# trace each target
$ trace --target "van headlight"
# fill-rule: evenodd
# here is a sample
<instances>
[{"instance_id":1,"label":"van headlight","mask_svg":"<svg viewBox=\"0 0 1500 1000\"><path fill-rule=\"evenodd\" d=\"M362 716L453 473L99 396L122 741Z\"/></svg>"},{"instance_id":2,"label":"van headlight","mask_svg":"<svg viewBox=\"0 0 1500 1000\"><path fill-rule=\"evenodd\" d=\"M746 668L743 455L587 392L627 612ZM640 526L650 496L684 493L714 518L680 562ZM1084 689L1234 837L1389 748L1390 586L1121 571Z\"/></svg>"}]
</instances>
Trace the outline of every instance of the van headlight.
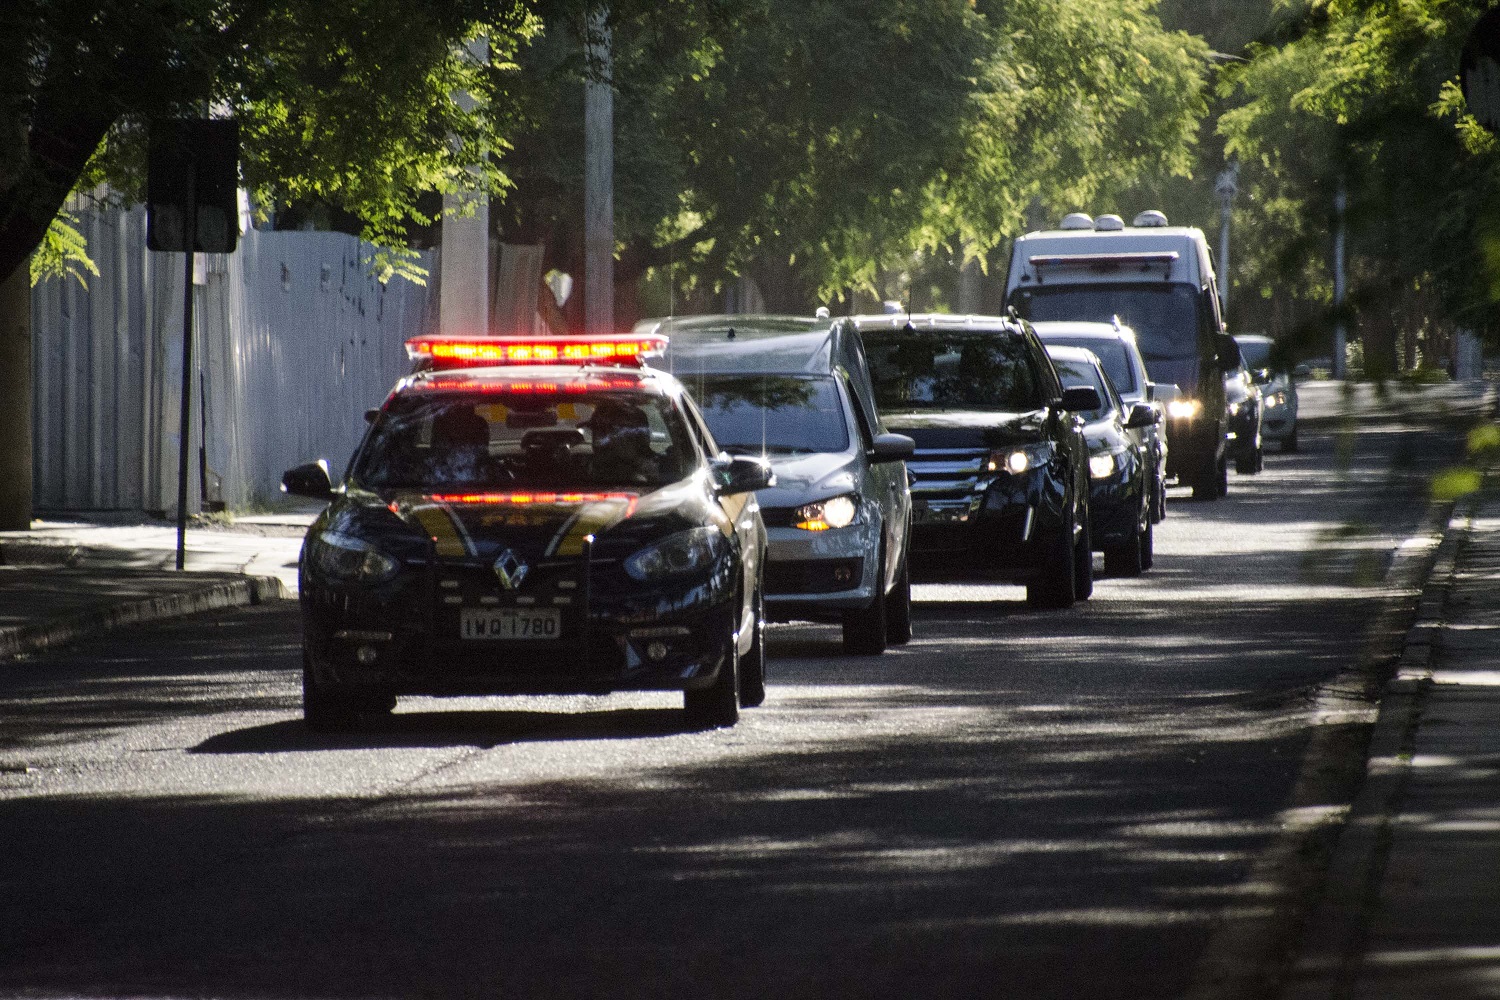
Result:
<instances>
[{"instance_id":1,"label":"van headlight","mask_svg":"<svg viewBox=\"0 0 1500 1000\"><path fill-rule=\"evenodd\" d=\"M856 521L859 511L858 498L852 495L842 495L802 506L795 511L794 527L811 531L821 531L846 527Z\"/></svg>"},{"instance_id":2,"label":"van headlight","mask_svg":"<svg viewBox=\"0 0 1500 1000\"><path fill-rule=\"evenodd\" d=\"M1195 417L1201 412L1202 406L1200 402L1194 399L1184 399L1180 398L1167 403L1168 416L1174 419L1191 419Z\"/></svg>"},{"instance_id":3,"label":"van headlight","mask_svg":"<svg viewBox=\"0 0 1500 1000\"><path fill-rule=\"evenodd\" d=\"M308 562L316 573L332 581L371 584L387 582L396 575L400 567L399 562L373 545L351 535L335 531L322 531L314 538L308 549Z\"/></svg>"},{"instance_id":4,"label":"van headlight","mask_svg":"<svg viewBox=\"0 0 1500 1000\"><path fill-rule=\"evenodd\" d=\"M723 553L728 543L720 531L713 527L699 527L671 535L663 540L638 551L625 560L624 567L627 574L636 581L647 582L702 572L712 566Z\"/></svg>"}]
</instances>

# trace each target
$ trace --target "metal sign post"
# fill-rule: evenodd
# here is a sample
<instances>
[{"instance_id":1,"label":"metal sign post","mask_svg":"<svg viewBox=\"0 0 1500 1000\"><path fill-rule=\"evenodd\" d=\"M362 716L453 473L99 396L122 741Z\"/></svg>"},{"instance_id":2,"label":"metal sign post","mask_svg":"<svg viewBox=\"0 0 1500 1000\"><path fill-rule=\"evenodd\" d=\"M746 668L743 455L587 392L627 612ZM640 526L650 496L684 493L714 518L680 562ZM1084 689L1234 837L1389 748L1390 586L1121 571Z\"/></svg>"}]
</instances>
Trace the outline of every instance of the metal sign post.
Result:
<instances>
[{"instance_id":1,"label":"metal sign post","mask_svg":"<svg viewBox=\"0 0 1500 1000\"><path fill-rule=\"evenodd\" d=\"M183 338L180 405L177 510L176 569L182 571L185 567L185 537L187 517L192 371L191 363L192 347L193 286L194 254L192 248L196 231L196 201L195 197L196 163L190 151L187 158L185 206L183 216L185 232L189 234L185 251Z\"/></svg>"}]
</instances>

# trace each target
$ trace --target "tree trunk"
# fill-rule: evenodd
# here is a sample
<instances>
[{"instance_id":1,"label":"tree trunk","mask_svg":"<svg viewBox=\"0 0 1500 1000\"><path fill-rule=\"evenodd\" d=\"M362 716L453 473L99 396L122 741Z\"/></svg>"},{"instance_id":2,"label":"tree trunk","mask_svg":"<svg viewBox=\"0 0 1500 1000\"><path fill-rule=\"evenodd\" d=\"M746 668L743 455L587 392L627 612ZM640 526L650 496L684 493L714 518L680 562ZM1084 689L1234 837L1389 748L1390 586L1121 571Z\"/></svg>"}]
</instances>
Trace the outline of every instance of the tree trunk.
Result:
<instances>
[{"instance_id":1,"label":"tree trunk","mask_svg":"<svg viewBox=\"0 0 1500 1000\"><path fill-rule=\"evenodd\" d=\"M31 301L29 267L19 266L0 286L0 530L29 530L32 514L32 487L33 483Z\"/></svg>"}]
</instances>

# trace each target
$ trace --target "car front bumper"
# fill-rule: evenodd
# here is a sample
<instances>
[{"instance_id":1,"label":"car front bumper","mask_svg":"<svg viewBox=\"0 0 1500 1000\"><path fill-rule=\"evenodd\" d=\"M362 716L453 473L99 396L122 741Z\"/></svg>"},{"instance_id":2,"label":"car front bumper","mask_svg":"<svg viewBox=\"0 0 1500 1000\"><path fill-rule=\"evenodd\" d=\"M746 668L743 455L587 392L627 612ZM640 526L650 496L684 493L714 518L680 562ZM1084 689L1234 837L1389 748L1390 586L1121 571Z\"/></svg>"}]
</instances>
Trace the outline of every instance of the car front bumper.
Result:
<instances>
[{"instance_id":1,"label":"car front bumper","mask_svg":"<svg viewBox=\"0 0 1500 1000\"><path fill-rule=\"evenodd\" d=\"M881 524L862 515L862 521L844 528L813 532L793 527L769 527L765 587L766 614L775 621L818 620L844 611L868 607L874 599L879 585Z\"/></svg>"}]
</instances>

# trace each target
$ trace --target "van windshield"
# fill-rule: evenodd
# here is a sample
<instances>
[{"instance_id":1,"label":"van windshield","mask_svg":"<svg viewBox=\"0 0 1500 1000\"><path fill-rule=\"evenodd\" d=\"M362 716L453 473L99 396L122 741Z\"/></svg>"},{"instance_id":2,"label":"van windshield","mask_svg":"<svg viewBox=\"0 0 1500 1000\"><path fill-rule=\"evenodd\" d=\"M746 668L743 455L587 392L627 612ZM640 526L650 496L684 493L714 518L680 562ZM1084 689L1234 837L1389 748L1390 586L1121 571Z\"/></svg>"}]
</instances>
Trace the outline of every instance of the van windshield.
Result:
<instances>
[{"instance_id":1,"label":"van windshield","mask_svg":"<svg viewBox=\"0 0 1500 1000\"><path fill-rule=\"evenodd\" d=\"M1192 358L1198 355L1198 292L1192 285L1169 283L1157 284L1090 284L1084 285L1061 285L1017 290L1015 304L1021 315L1032 321L1076 321L1111 322L1117 315L1123 324L1136 330L1138 348L1146 361Z\"/></svg>"}]
</instances>

